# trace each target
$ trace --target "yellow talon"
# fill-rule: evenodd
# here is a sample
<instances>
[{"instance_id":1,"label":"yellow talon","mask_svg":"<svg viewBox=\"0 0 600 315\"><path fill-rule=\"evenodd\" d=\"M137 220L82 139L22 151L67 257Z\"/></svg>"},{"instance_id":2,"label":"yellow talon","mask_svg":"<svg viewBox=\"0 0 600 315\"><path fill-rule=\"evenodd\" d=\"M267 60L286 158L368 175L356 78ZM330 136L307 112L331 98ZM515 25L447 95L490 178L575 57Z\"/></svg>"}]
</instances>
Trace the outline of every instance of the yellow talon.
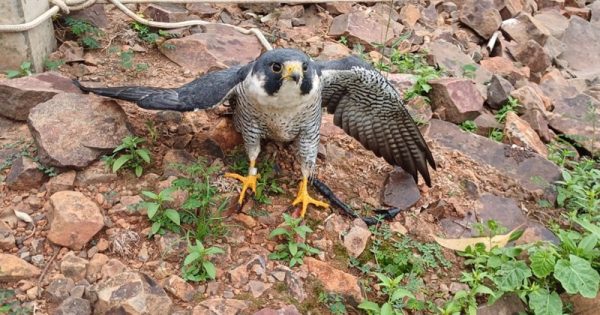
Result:
<instances>
[{"instance_id":1,"label":"yellow talon","mask_svg":"<svg viewBox=\"0 0 600 315\"><path fill-rule=\"evenodd\" d=\"M307 185L308 182L306 177L303 177L302 181L299 188L298 194L296 198L292 204L294 206L302 201L302 208L300 213L300 217L304 217L306 211L309 204L314 204L315 206L327 208L330 206L326 203L313 198L308 194Z\"/></svg>"},{"instance_id":2,"label":"yellow talon","mask_svg":"<svg viewBox=\"0 0 600 315\"><path fill-rule=\"evenodd\" d=\"M256 193L256 187L257 181L260 177L260 174L256 174L256 170L254 166L256 161L251 161L250 166L249 173L246 177L235 173L226 173L224 176L228 178L233 178L238 180L242 182L243 184L240 194L238 202L241 205L243 202L247 188L251 188L252 192Z\"/></svg>"}]
</instances>

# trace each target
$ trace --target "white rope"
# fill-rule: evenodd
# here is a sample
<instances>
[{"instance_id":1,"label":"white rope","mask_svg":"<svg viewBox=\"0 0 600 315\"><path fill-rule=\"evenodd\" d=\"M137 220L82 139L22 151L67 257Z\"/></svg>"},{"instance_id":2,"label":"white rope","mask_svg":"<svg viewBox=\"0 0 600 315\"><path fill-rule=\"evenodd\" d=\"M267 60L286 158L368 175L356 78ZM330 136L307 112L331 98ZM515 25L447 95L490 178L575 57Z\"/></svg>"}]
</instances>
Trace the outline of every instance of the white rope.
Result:
<instances>
[{"instance_id":1,"label":"white rope","mask_svg":"<svg viewBox=\"0 0 600 315\"><path fill-rule=\"evenodd\" d=\"M243 34L255 34L263 46L268 50L272 50L272 47L268 41L260 31L257 28L247 29L229 24L215 23L199 20L191 20L187 21L170 23L150 21L143 18L139 16L129 9L118 0L108 0L127 15L133 19L138 22L152 27L163 28L178 28L190 26L201 25L211 25L218 24L225 25L231 27L239 32Z\"/></svg>"},{"instance_id":2,"label":"white rope","mask_svg":"<svg viewBox=\"0 0 600 315\"><path fill-rule=\"evenodd\" d=\"M33 20L29 22L21 24L11 25L0 25L0 32L20 32L29 30L36 27L60 11L60 9L58 6L54 6Z\"/></svg>"}]
</instances>

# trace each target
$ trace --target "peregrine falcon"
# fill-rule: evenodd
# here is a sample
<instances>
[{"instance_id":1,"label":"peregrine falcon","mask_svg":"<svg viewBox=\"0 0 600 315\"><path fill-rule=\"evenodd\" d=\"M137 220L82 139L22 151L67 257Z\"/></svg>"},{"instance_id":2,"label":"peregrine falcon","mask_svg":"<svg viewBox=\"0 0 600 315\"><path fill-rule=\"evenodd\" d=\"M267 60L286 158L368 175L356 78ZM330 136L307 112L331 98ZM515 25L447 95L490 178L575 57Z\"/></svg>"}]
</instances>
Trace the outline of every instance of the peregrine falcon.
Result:
<instances>
[{"instance_id":1,"label":"peregrine falcon","mask_svg":"<svg viewBox=\"0 0 600 315\"><path fill-rule=\"evenodd\" d=\"M208 73L178 88L157 88L137 86L98 88L85 87L74 81L83 91L134 102L144 109L184 111L208 109L228 100L233 107L234 126L242 135L250 166L247 176L231 173L224 175L242 181L242 188L238 201L242 205L247 188L256 191L256 182L260 175L255 164L260 151L261 138L285 142L294 141L297 147L302 176L297 196L291 205L301 204L300 216L304 217L309 204L321 207L328 207L327 203L312 198L307 191L308 180L314 172L318 150L322 112L322 107L326 107L328 112L334 114L334 123L360 142L365 147L395 166L399 166L414 177L416 183L420 172L428 186L432 186L427 163L435 170L434 159L417 126L406 109L400 96L387 79L369 64L354 56L332 61L314 61L301 51L293 49L274 49L264 53L254 61L244 65Z\"/></svg>"}]
</instances>

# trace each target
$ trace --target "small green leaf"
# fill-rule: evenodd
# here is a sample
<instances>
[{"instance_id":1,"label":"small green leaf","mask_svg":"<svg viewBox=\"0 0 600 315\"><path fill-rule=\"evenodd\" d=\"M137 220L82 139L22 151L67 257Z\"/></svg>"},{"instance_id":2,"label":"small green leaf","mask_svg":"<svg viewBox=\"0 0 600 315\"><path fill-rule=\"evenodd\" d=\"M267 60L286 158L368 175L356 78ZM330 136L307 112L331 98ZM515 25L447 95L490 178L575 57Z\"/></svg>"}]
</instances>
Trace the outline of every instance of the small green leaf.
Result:
<instances>
[{"instance_id":1,"label":"small green leaf","mask_svg":"<svg viewBox=\"0 0 600 315\"><path fill-rule=\"evenodd\" d=\"M197 260L202 255L198 252L194 251L195 252L190 252L186 257L184 261L184 266L186 266Z\"/></svg>"},{"instance_id":2,"label":"small green leaf","mask_svg":"<svg viewBox=\"0 0 600 315\"><path fill-rule=\"evenodd\" d=\"M6 71L7 78L10 79L15 78L20 76L20 72L15 70L8 70L10 71Z\"/></svg>"},{"instance_id":3,"label":"small green leaf","mask_svg":"<svg viewBox=\"0 0 600 315\"><path fill-rule=\"evenodd\" d=\"M386 302L386 303L383 304L380 311L380 315L395 315L395 313L393 309L391 304Z\"/></svg>"},{"instance_id":4,"label":"small green leaf","mask_svg":"<svg viewBox=\"0 0 600 315\"><path fill-rule=\"evenodd\" d=\"M288 245L289 250L292 256L295 256L298 251L298 247L297 243L293 242L290 242Z\"/></svg>"},{"instance_id":5,"label":"small green leaf","mask_svg":"<svg viewBox=\"0 0 600 315\"><path fill-rule=\"evenodd\" d=\"M397 288L392 295L391 300L392 301L400 300L401 299L405 297L413 298L414 300L415 296L408 290L403 288Z\"/></svg>"},{"instance_id":6,"label":"small green leaf","mask_svg":"<svg viewBox=\"0 0 600 315\"><path fill-rule=\"evenodd\" d=\"M554 276L561 284L567 293L572 294L580 293L583 297L592 298L596 296L599 288L600 276L597 271L593 269L589 261L586 260L574 255L569 255L569 261L562 259L557 262L554 269Z\"/></svg>"},{"instance_id":7,"label":"small green leaf","mask_svg":"<svg viewBox=\"0 0 600 315\"><path fill-rule=\"evenodd\" d=\"M132 158L131 155L122 155L116 160L115 161L112 168L113 173L115 173L126 163Z\"/></svg>"},{"instance_id":8,"label":"small green leaf","mask_svg":"<svg viewBox=\"0 0 600 315\"><path fill-rule=\"evenodd\" d=\"M151 199L156 200L158 199L158 195L155 193L148 191L142 191L141 193L145 196Z\"/></svg>"},{"instance_id":9,"label":"small green leaf","mask_svg":"<svg viewBox=\"0 0 600 315\"><path fill-rule=\"evenodd\" d=\"M142 175L143 169L141 166L137 165L135 168L134 172L135 172L136 177L140 177Z\"/></svg>"},{"instance_id":10,"label":"small green leaf","mask_svg":"<svg viewBox=\"0 0 600 315\"><path fill-rule=\"evenodd\" d=\"M154 222L152 225L151 230L151 234L157 234L161 228L161 223L159 222Z\"/></svg>"},{"instance_id":11,"label":"small green leaf","mask_svg":"<svg viewBox=\"0 0 600 315\"><path fill-rule=\"evenodd\" d=\"M531 267L533 274L539 278L544 278L552 273L554 269L555 261L555 257L551 251L546 249L540 249L530 256L531 263Z\"/></svg>"},{"instance_id":12,"label":"small green leaf","mask_svg":"<svg viewBox=\"0 0 600 315\"><path fill-rule=\"evenodd\" d=\"M590 234L585 237L579 242L578 247L580 249L583 251L583 255L587 257L589 257L594 254L593 253L595 247L598 242L598 240L594 234Z\"/></svg>"},{"instance_id":13,"label":"small green leaf","mask_svg":"<svg viewBox=\"0 0 600 315\"><path fill-rule=\"evenodd\" d=\"M539 289L532 292L528 295L529 301L529 305L536 315L563 315L562 309L563 307L562 302L559 296L556 292L549 293L546 289Z\"/></svg>"},{"instance_id":14,"label":"small green leaf","mask_svg":"<svg viewBox=\"0 0 600 315\"><path fill-rule=\"evenodd\" d=\"M137 155L141 157L146 163L150 163L150 155L148 150L146 149L137 149L136 151Z\"/></svg>"},{"instance_id":15,"label":"small green leaf","mask_svg":"<svg viewBox=\"0 0 600 315\"><path fill-rule=\"evenodd\" d=\"M165 212L165 216L171 220L174 223L179 226L180 225L180 216L178 212L176 210L172 209L166 209Z\"/></svg>"},{"instance_id":16,"label":"small green leaf","mask_svg":"<svg viewBox=\"0 0 600 315\"><path fill-rule=\"evenodd\" d=\"M223 254L224 252L221 248L217 247L211 247L207 249L206 248L205 255L209 256L219 254Z\"/></svg>"},{"instance_id":17,"label":"small green leaf","mask_svg":"<svg viewBox=\"0 0 600 315\"><path fill-rule=\"evenodd\" d=\"M210 279L215 279L216 275L216 269L213 263L209 261L206 261L202 262L203 267L207 274Z\"/></svg>"},{"instance_id":18,"label":"small green leaf","mask_svg":"<svg viewBox=\"0 0 600 315\"><path fill-rule=\"evenodd\" d=\"M590 222L586 219L579 218L575 218L573 221L580 225L585 229L591 233L596 236L597 239L600 239L600 226L597 225Z\"/></svg>"},{"instance_id":19,"label":"small green leaf","mask_svg":"<svg viewBox=\"0 0 600 315\"><path fill-rule=\"evenodd\" d=\"M279 235L286 235L290 232L286 229L281 227L275 229L269 234L269 238L272 238Z\"/></svg>"},{"instance_id":20,"label":"small green leaf","mask_svg":"<svg viewBox=\"0 0 600 315\"><path fill-rule=\"evenodd\" d=\"M372 311L376 313L379 313L380 309L379 305L377 303L370 301L366 300L364 301L358 305L359 310L360 309Z\"/></svg>"},{"instance_id":21,"label":"small green leaf","mask_svg":"<svg viewBox=\"0 0 600 315\"><path fill-rule=\"evenodd\" d=\"M148 202L147 204L146 202L147 208L147 214L149 219L152 219L156 214L159 209L160 205L156 203L152 203Z\"/></svg>"}]
</instances>

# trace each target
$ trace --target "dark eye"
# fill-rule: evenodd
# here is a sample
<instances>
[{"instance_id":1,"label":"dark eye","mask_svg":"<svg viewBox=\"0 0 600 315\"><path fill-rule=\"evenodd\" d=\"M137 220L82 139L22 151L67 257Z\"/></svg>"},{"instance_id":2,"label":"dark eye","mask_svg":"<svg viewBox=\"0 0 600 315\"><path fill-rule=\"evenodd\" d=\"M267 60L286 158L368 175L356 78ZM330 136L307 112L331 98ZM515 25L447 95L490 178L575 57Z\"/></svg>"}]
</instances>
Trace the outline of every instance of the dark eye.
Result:
<instances>
[{"instance_id":1,"label":"dark eye","mask_svg":"<svg viewBox=\"0 0 600 315\"><path fill-rule=\"evenodd\" d=\"M307 63L303 63L302 68L303 71L306 72L308 68L308 67Z\"/></svg>"},{"instance_id":2,"label":"dark eye","mask_svg":"<svg viewBox=\"0 0 600 315\"><path fill-rule=\"evenodd\" d=\"M271 68L274 73L278 73L281 72L282 68L281 64L277 63L273 63L271 66Z\"/></svg>"}]
</instances>

